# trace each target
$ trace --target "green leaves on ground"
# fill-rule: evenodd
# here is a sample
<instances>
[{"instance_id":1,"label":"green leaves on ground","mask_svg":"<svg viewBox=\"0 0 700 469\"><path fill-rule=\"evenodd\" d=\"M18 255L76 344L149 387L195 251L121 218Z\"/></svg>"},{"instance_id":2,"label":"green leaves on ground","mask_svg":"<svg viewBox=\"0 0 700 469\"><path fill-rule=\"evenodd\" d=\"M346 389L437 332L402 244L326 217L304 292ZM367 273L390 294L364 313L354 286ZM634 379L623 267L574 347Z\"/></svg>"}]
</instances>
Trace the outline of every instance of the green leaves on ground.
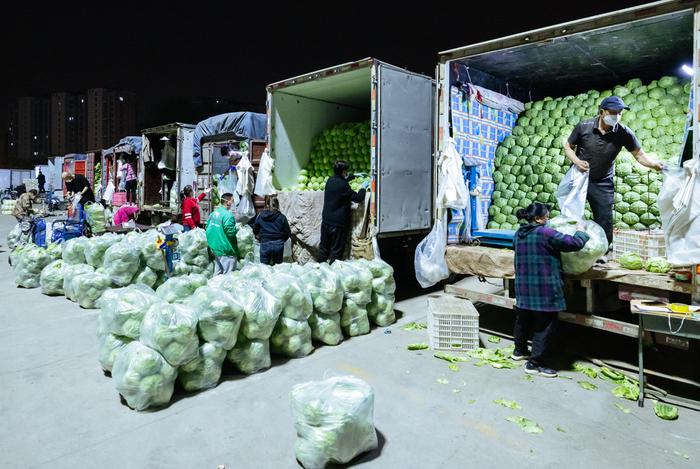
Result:
<instances>
[{"instance_id":1,"label":"green leaves on ground","mask_svg":"<svg viewBox=\"0 0 700 469\"><path fill-rule=\"evenodd\" d=\"M521 409L520 405L516 402L512 400L508 400L500 399L498 400L494 400L493 403L512 409Z\"/></svg>"},{"instance_id":2,"label":"green leaves on ground","mask_svg":"<svg viewBox=\"0 0 700 469\"><path fill-rule=\"evenodd\" d=\"M408 351L424 350L429 348L428 344L424 343L415 343L413 344L409 344L407 347Z\"/></svg>"},{"instance_id":3,"label":"green leaves on ground","mask_svg":"<svg viewBox=\"0 0 700 469\"><path fill-rule=\"evenodd\" d=\"M580 387L586 390L593 391L598 389L597 386L589 382L585 381L579 381L577 382Z\"/></svg>"},{"instance_id":4,"label":"green leaves on ground","mask_svg":"<svg viewBox=\"0 0 700 469\"><path fill-rule=\"evenodd\" d=\"M632 411L631 410L623 406L622 404L616 403L615 406L617 408L622 412L626 414L628 414Z\"/></svg>"},{"instance_id":5,"label":"green leaves on ground","mask_svg":"<svg viewBox=\"0 0 700 469\"><path fill-rule=\"evenodd\" d=\"M436 352L434 355L435 358L441 359L447 361L451 363L464 362L469 362L470 360L469 358L465 357L452 355L444 352Z\"/></svg>"},{"instance_id":6,"label":"green leaves on ground","mask_svg":"<svg viewBox=\"0 0 700 469\"><path fill-rule=\"evenodd\" d=\"M678 408L672 405L660 402L656 402L654 406L654 411L657 416L662 419L667 420L676 420L678 417Z\"/></svg>"},{"instance_id":7,"label":"green leaves on ground","mask_svg":"<svg viewBox=\"0 0 700 469\"><path fill-rule=\"evenodd\" d=\"M411 322L404 326L404 330L409 331L419 330L423 330L427 328L426 324L425 323Z\"/></svg>"},{"instance_id":8,"label":"green leaves on ground","mask_svg":"<svg viewBox=\"0 0 700 469\"><path fill-rule=\"evenodd\" d=\"M539 434L543 432L543 429L535 422L521 416L514 416L512 417L508 417L506 420L510 422L515 423L520 426L521 430L527 433Z\"/></svg>"},{"instance_id":9,"label":"green leaves on ground","mask_svg":"<svg viewBox=\"0 0 700 469\"><path fill-rule=\"evenodd\" d=\"M598 375L598 373L594 368L590 367L585 364L581 362L575 362L573 366L574 370L582 373L592 379L596 379Z\"/></svg>"},{"instance_id":10,"label":"green leaves on ground","mask_svg":"<svg viewBox=\"0 0 700 469\"><path fill-rule=\"evenodd\" d=\"M488 338L488 342L497 344L501 342L501 338L496 336L491 336Z\"/></svg>"},{"instance_id":11,"label":"green leaves on ground","mask_svg":"<svg viewBox=\"0 0 700 469\"><path fill-rule=\"evenodd\" d=\"M440 378L436 380L437 382L437 383L445 385L449 383L448 379Z\"/></svg>"}]
</instances>

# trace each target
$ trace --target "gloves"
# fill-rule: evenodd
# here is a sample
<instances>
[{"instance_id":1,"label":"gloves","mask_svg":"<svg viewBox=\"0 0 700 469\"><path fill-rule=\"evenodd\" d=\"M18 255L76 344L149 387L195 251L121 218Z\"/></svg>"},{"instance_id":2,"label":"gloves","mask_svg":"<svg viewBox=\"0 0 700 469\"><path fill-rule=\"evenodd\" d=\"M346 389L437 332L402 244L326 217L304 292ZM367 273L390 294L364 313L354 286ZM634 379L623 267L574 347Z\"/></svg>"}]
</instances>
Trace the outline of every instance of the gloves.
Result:
<instances>
[{"instance_id":1,"label":"gloves","mask_svg":"<svg viewBox=\"0 0 700 469\"><path fill-rule=\"evenodd\" d=\"M368 181L364 181L361 187L361 188L366 190L367 191L371 190L370 189L370 182Z\"/></svg>"}]
</instances>

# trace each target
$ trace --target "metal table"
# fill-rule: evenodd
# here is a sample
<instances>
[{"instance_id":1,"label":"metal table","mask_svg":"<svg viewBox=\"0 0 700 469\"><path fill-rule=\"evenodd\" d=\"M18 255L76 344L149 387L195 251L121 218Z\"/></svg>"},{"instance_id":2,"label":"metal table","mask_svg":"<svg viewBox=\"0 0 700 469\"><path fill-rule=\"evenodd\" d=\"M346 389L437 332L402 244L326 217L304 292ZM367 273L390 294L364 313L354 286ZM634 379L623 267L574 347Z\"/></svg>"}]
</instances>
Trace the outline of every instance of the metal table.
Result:
<instances>
[{"instance_id":1,"label":"metal table","mask_svg":"<svg viewBox=\"0 0 700 469\"><path fill-rule=\"evenodd\" d=\"M670 334L691 339L700 339L700 313L690 314L675 313L668 309L665 312L661 311L652 311L644 310L644 306L666 307L666 305L659 303L651 303L641 300L633 300L630 304L631 313L637 314L639 323L638 330L638 353L639 385L640 389L638 403L639 407L643 407L644 395L643 341L644 335L644 331Z\"/></svg>"}]
</instances>

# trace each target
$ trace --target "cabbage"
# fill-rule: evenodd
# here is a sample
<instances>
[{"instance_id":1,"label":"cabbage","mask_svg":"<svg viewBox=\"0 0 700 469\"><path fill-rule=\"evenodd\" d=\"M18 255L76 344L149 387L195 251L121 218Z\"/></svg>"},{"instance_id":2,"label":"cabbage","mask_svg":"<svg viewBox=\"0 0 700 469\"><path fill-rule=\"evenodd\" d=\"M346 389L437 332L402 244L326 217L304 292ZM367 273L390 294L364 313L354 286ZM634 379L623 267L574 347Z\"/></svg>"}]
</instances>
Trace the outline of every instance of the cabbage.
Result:
<instances>
[{"instance_id":1,"label":"cabbage","mask_svg":"<svg viewBox=\"0 0 700 469\"><path fill-rule=\"evenodd\" d=\"M345 464L360 454L377 448L378 444L377 434L373 422L374 394L372 388L365 382L352 376L339 376L320 381L312 381L296 385L292 389L290 396L297 437L295 444L296 459L307 469L321 469L327 467L330 463Z\"/></svg>"},{"instance_id":2,"label":"cabbage","mask_svg":"<svg viewBox=\"0 0 700 469\"><path fill-rule=\"evenodd\" d=\"M74 265L66 264L64 259L63 274L63 279L64 277L63 286L64 294L66 298L72 301L78 301L73 287L75 277L96 271L91 266L82 264Z\"/></svg>"},{"instance_id":3,"label":"cabbage","mask_svg":"<svg viewBox=\"0 0 700 469\"><path fill-rule=\"evenodd\" d=\"M618 260L619 264L623 267L627 269L636 270L642 269L644 262L639 254L631 252L627 252L622 254Z\"/></svg>"},{"instance_id":4,"label":"cabbage","mask_svg":"<svg viewBox=\"0 0 700 469\"><path fill-rule=\"evenodd\" d=\"M149 230L138 240L138 244L143 262L147 267L156 272L165 271L165 258L162 250L158 246L158 240L162 238L162 235L156 230Z\"/></svg>"},{"instance_id":5,"label":"cabbage","mask_svg":"<svg viewBox=\"0 0 700 469\"><path fill-rule=\"evenodd\" d=\"M296 276L283 273L275 273L268 278L263 284L264 288L268 290L282 305L282 316L299 321L306 321L313 311L313 305L311 295L303 286Z\"/></svg>"},{"instance_id":6,"label":"cabbage","mask_svg":"<svg viewBox=\"0 0 700 469\"><path fill-rule=\"evenodd\" d=\"M248 258L252 260L254 258L254 254L253 250L255 238L252 228L246 224L245 225L238 223L237 228L236 236L239 255L239 259Z\"/></svg>"},{"instance_id":7,"label":"cabbage","mask_svg":"<svg viewBox=\"0 0 700 469\"><path fill-rule=\"evenodd\" d=\"M74 293L74 297L76 301L82 308L89 309L97 308L96 303L105 291L111 288L112 284L110 278L106 275L96 272L92 272L77 276L73 278L71 286Z\"/></svg>"},{"instance_id":8,"label":"cabbage","mask_svg":"<svg viewBox=\"0 0 700 469\"><path fill-rule=\"evenodd\" d=\"M85 253L85 248L89 242L88 238L82 237L78 237L69 240L63 243L62 254L62 258L66 264L86 264Z\"/></svg>"},{"instance_id":9,"label":"cabbage","mask_svg":"<svg viewBox=\"0 0 700 469\"><path fill-rule=\"evenodd\" d=\"M144 266L141 270L137 272L136 276L132 280L132 284L140 284L153 288L158 280L158 274L147 266Z\"/></svg>"},{"instance_id":10,"label":"cabbage","mask_svg":"<svg viewBox=\"0 0 700 469\"><path fill-rule=\"evenodd\" d=\"M128 242L120 242L109 247L105 252L103 260L103 268L114 284L118 286L124 286L129 285L138 272L140 265L140 251L137 245Z\"/></svg>"},{"instance_id":11,"label":"cabbage","mask_svg":"<svg viewBox=\"0 0 700 469\"><path fill-rule=\"evenodd\" d=\"M57 260L62 258L62 245L58 243L49 243L46 249L47 254L53 259L51 260Z\"/></svg>"},{"instance_id":12,"label":"cabbage","mask_svg":"<svg viewBox=\"0 0 700 469\"><path fill-rule=\"evenodd\" d=\"M270 338L271 351L277 354L295 358L300 358L305 356L312 352L314 347L311 342L312 332L307 320L300 321L287 317L281 316L274 329Z\"/></svg>"},{"instance_id":13,"label":"cabbage","mask_svg":"<svg viewBox=\"0 0 700 469\"><path fill-rule=\"evenodd\" d=\"M21 224L17 223L10 231L7 236L6 241L7 239L7 244L10 250L14 250L16 246L17 247L22 236Z\"/></svg>"},{"instance_id":14,"label":"cabbage","mask_svg":"<svg viewBox=\"0 0 700 469\"><path fill-rule=\"evenodd\" d=\"M129 406L137 410L144 410L148 408L164 406L169 403L173 393L177 370L172 366L156 351L136 340L126 345L116 357L112 370L112 375L117 390L124 398Z\"/></svg>"},{"instance_id":15,"label":"cabbage","mask_svg":"<svg viewBox=\"0 0 700 469\"><path fill-rule=\"evenodd\" d=\"M178 238L178 250L183 261L187 264L202 267L207 267L210 262L207 239L205 231L199 227L180 234Z\"/></svg>"},{"instance_id":16,"label":"cabbage","mask_svg":"<svg viewBox=\"0 0 700 469\"><path fill-rule=\"evenodd\" d=\"M661 273L665 273L669 271L671 267L667 260L662 257L654 257L647 260L644 266L648 272Z\"/></svg>"},{"instance_id":17,"label":"cabbage","mask_svg":"<svg viewBox=\"0 0 700 469\"><path fill-rule=\"evenodd\" d=\"M660 402L656 402L654 406L654 411L657 416L662 419L667 420L676 420L678 417L678 408L672 405Z\"/></svg>"},{"instance_id":18,"label":"cabbage","mask_svg":"<svg viewBox=\"0 0 700 469\"><path fill-rule=\"evenodd\" d=\"M395 322L394 305L395 299L394 295L396 287L393 275L393 268L385 262L379 259L374 259L376 260L360 262L368 267L373 276L371 301L367 306L368 319L374 324L383 327L387 326Z\"/></svg>"},{"instance_id":19,"label":"cabbage","mask_svg":"<svg viewBox=\"0 0 700 469\"><path fill-rule=\"evenodd\" d=\"M220 347L210 343L205 342L199 346L197 357L178 369L178 379L184 390L190 392L203 390L215 387L218 383L221 375L222 367L223 362L226 356L226 351Z\"/></svg>"},{"instance_id":20,"label":"cabbage","mask_svg":"<svg viewBox=\"0 0 700 469\"><path fill-rule=\"evenodd\" d=\"M111 372L115 361L117 357L126 346L134 340L130 338L118 336L110 333L102 334L98 337L99 344L99 361L104 371Z\"/></svg>"},{"instance_id":21,"label":"cabbage","mask_svg":"<svg viewBox=\"0 0 700 469\"><path fill-rule=\"evenodd\" d=\"M59 259L52 262L43 269L40 275L40 284L43 294L48 295L64 295L63 284L64 277L63 274L63 260Z\"/></svg>"},{"instance_id":22,"label":"cabbage","mask_svg":"<svg viewBox=\"0 0 700 469\"><path fill-rule=\"evenodd\" d=\"M249 339L242 335L239 335L234 348L229 351L227 355L227 360L231 363L240 371L245 374L251 374L271 367L270 347L269 340L263 339Z\"/></svg>"},{"instance_id":23,"label":"cabbage","mask_svg":"<svg viewBox=\"0 0 700 469\"><path fill-rule=\"evenodd\" d=\"M592 221L578 221L560 215L550 220L548 225L560 232L569 235L573 235L579 230L588 234L589 239L581 250L575 252L561 253L562 266L565 273L574 274L580 274L589 270L601 256L605 255L608 250L609 245L604 231L599 225ZM581 226L577 229L577 225Z\"/></svg>"},{"instance_id":24,"label":"cabbage","mask_svg":"<svg viewBox=\"0 0 700 469\"><path fill-rule=\"evenodd\" d=\"M327 345L338 345L343 339L343 334L340 323L340 313L330 314L314 313L309 318L308 322L311 329L312 338Z\"/></svg>"},{"instance_id":25,"label":"cabbage","mask_svg":"<svg viewBox=\"0 0 700 469\"><path fill-rule=\"evenodd\" d=\"M103 235L91 238L85 243L84 250L84 256L87 263L89 265L96 269L103 266L104 256L107 249L113 245L118 243L122 240L121 236L111 233L107 233Z\"/></svg>"},{"instance_id":26,"label":"cabbage","mask_svg":"<svg viewBox=\"0 0 700 469\"><path fill-rule=\"evenodd\" d=\"M159 352L168 363L175 367L186 364L197 356L199 344L197 333L197 317L195 312L188 306L177 304L155 303L147 311L141 324L139 338L141 342Z\"/></svg>"},{"instance_id":27,"label":"cabbage","mask_svg":"<svg viewBox=\"0 0 700 469\"><path fill-rule=\"evenodd\" d=\"M42 271L53 260L45 248L39 247L32 243L22 250L15 268L15 283L19 286L26 288L38 288L40 285L40 279Z\"/></svg>"},{"instance_id":28,"label":"cabbage","mask_svg":"<svg viewBox=\"0 0 700 469\"><path fill-rule=\"evenodd\" d=\"M169 303L184 303L198 288L207 284L207 278L202 275L196 274L190 274L185 276L168 278L168 280L156 289L156 294Z\"/></svg>"},{"instance_id":29,"label":"cabbage","mask_svg":"<svg viewBox=\"0 0 700 469\"><path fill-rule=\"evenodd\" d=\"M340 278L328 264L323 263L321 264L306 264L307 268L301 280L304 284L305 289L310 293L313 305L313 311L316 313L331 315L337 313L341 310L344 297L344 291Z\"/></svg>"},{"instance_id":30,"label":"cabbage","mask_svg":"<svg viewBox=\"0 0 700 469\"><path fill-rule=\"evenodd\" d=\"M226 351L234 348L244 314L243 305L232 295L224 290L208 286L202 286L196 290L186 303L197 315L199 336L204 340Z\"/></svg>"},{"instance_id":31,"label":"cabbage","mask_svg":"<svg viewBox=\"0 0 700 469\"><path fill-rule=\"evenodd\" d=\"M263 286L257 283L241 280L235 284L232 293L244 307L245 315L241 327L241 333L249 339L258 339L265 340L269 339L280 315L282 311L282 305L281 301L268 292Z\"/></svg>"},{"instance_id":32,"label":"cabbage","mask_svg":"<svg viewBox=\"0 0 700 469\"><path fill-rule=\"evenodd\" d=\"M355 336L369 333L369 321L367 313L367 305L371 302L372 296L372 282L374 278L371 271L358 262L346 261L335 261L332 266L341 279L345 291L344 296L344 302L341 311L341 327L345 335L351 336Z\"/></svg>"},{"instance_id":33,"label":"cabbage","mask_svg":"<svg viewBox=\"0 0 700 469\"><path fill-rule=\"evenodd\" d=\"M141 324L146 313L152 305L163 302L150 288L140 284L136 284L121 288L106 290L95 305L101 309L99 318L100 326L103 332L135 339L139 338Z\"/></svg>"},{"instance_id":34,"label":"cabbage","mask_svg":"<svg viewBox=\"0 0 700 469\"><path fill-rule=\"evenodd\" d=\"M104 233L106 229L106 224L107 222L105 212L105 208L99 203L87 203L84 207L86 219L93 233L97 234Z\"/></svg>"}]
</instances>

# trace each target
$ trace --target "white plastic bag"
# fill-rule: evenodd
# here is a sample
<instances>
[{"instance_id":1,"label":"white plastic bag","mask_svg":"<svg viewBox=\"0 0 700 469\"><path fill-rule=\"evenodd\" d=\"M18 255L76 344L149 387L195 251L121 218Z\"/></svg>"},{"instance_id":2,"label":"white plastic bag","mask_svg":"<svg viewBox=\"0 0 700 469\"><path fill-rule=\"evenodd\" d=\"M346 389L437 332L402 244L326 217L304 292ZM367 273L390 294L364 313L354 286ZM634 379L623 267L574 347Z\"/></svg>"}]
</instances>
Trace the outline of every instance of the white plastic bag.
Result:
<instances>
[{"instance_id":1,"label":"white plastic bag","mask_svg":"<svg viewBox=\"0 0 700 469\"><path fill-rule=\"evenodd\" d=\"M437 208L451 208L461 210L465 208L469 202L469 192L462 173L462 160L456 149L454 140L451 137L448 142L447 150L443 152L439 160L439 175L437 203Z\"/></svg>"},{"instance_id":2,"label":"white plastic bag","mask_svg":"<svg viewBox=\"0 0 700 469\"><path fill-rule=\"evenodd\" d=\"M107 185L104 191L104 193L102 199L106 201L108 205L111 201L115 191L115 187L112 181L110 181Z\"/></svg>"},{"instance_id":3,"label":"white plastic bag","mask_svg":"<svg viewBox=\"0 0 700 469\"><path fill-rule=\"evenodd\" d=\"M658 199L658 203L666 244L666 255L668 262L674 265L681 265L700 264L700 164L694 159L686 162L683 169L672 169L664 171L664 181Z\"/></svg>"},{"instance_id":4,"label":"white plastic bag","mask_svg":"<svg viewBox=\"0 0 700 469\"><path fill-rule=\"evenodd\" d=\"M437 219L431 231L418 245L415 252L414 262L416 277L421 287L427 288L435 284L449 276L449 271L445 259L445 252L447 243L446 232L446 215L443 213L441 218Z\"/></svg>"},{"instance_id":5,"label":"white plastic bag","mask_svg":"<svg viewBox=\"0 0 700 469\"><path fill-rule=\"evenodd\" d=\"M257 177L254 190L254 194L261 196L276 194L276 190L272 182L272 173L274 165L274 160L270 157L268 149L266 149L261 156Z\"/></svg>"},{"instance_id":6,"label":"white plastic bag","mask_svg":"<svg viewBox=\"0 0 700 469\"><path fill-rule=\"evenodd\" d=\"M589 171L582 172L574 165L572 165L562 179L557 189L556 197L562 215L580 220L584 218L589 178Z\"/></svg>"},{"instance_id":7,"label":"white plastic bag","mask_svg":"<svg viewBox=\"0 0 700 469\"><path fill-rule=\"evenodd\" d=\"M295 446L296 457L306 469L323 469L330 463L347 463L360 454L377 448L378 440L373 421L374 394L371 386L362 380L353 376L339 376L320 381L311 381L293 386L290 397L297 435Z\"/></svg>"},{"instance_id":8,"label":"white plastic bag","mask_svg":"<svg viewBox=\"0 0 700 469\"><path fill-rule=\"evenodd\" d=\"M254 204L250 195L242 195L240 201L236 207L234 211L234 215L236 222L244 224L246 223L255 216L255 208Z\"/></svg>"},{"instance_id":9,"label":"white plastic bag","mask_svg":"<svg viewBox=\"0 0 700 469\"><path fill-rule=\"evenodd\" d=\"M578 231L582 231L588 235L589 239L581 250L572 252L561 252L562 268L565 273L577 275L588 271L595 264L597 260L607 252L608 248L608 242L604 230L597 223L587 220L579 220L561 215L549 220L547 225L564 234L572 236Z\"/></svg>"}]
</instances>

